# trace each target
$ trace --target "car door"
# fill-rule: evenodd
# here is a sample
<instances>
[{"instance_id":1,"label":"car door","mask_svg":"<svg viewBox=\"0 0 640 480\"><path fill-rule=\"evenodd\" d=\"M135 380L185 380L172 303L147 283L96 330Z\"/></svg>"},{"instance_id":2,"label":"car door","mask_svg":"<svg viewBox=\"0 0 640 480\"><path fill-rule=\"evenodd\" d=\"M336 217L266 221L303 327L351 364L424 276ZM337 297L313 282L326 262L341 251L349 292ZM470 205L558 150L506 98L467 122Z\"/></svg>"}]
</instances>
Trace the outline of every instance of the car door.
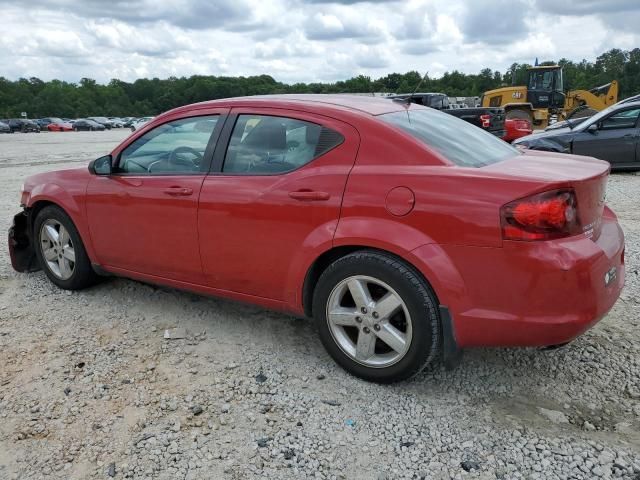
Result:
<instances>
[{"instance_id":1,"label":"car door","mask_svg":"<svg viewBox=\"0 0 640 480\"><path fill-rule=\"evenodd\" d=\"M597 123L597 131L585 130L577 134L573 142L573 153L581 155L587 155L608 161L614 166L626 166L634 164L636 160L636 148L638 141L638 120L640 113L640 107L633 107L614 112Z\"/></svg>"},{"instance_id":2,"label":"car door","mask_svg":"<svg viewBox=\"0 0 640 480\"><path fill-rule=\"evenodd\" d=\"M92 177L87 187L86 204L90 233L96 255L102 266L192 283L203 283L197 232L197 204L202 183L210 167L216 140L222 128L227 109L209 109L205 112L194 113L167 121L133 138L128 144L114 154L114 167L112 175Z\"/></svg>"},{"instance_id":3,"label":"car door","mask_svg":"<svg viewBox=\"0 0 640 480\"><path fill-rule=\"evenodd\" d=\"M216 150L214 165L216 171L205 179L201 192L198 219L202 265L209 286L220 289L276 300L291 300L296 291L284 291L289 272L298 265L305 252L324 243L331 243L339 217L342 198L347 178L355 160L360 139L355 128L334 119L309 113L277 109L237 109L233 110L222 135L228 147Z\"/></svg>"}]
</instances>

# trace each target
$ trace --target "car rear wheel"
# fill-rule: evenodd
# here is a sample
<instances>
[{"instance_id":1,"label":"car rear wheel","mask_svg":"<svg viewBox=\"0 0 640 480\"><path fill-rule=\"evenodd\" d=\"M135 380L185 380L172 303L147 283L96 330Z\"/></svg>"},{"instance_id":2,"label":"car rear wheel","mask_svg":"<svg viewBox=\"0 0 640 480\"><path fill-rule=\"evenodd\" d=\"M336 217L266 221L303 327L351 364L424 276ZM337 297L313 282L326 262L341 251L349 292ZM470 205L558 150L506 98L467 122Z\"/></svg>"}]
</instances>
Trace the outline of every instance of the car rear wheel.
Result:
<instances>
[{"instance_id":1,"label":"car rear wheel","mask_svg":"<svg viewBox=\"0 0 640 480\"><path fill-rule=\"evenodd\" d=\"M532 119L531 113L526 110L515 108L517 109L512 109L507 111L505 115L505 119L521 119L526 120L533 124Z\"/></svg>"},{"instance_id":2,"label":"car rear wheel","mask_svg":"<svg viewBox=\"0 0 640 480\"><path fill-rule=\"evenodd\" d=\"M99 279L93 270L82 241L72 221L63 210L55 206L47 206L37 214L34 224L34 243L37 242L36 254L41 266L50 280L58 287L69 290L77 290L93 285Z\"/></svg>"},{"instance_id":3,"label":"car rear wheel","mask_svg":"<svg viewBox=\"0 0 640 480\"><path fill-rule=\"evenodd\" d=\"M353 253L337 260L325 270L318 281L313 300L313 313L324 346L335 361L350 373L366 380L382 383L390 383L408 378L419 372L433 360L438 352L440 341L440 322L437 299L431 289L414 269L391 255L367 250Z\"/></svg>"}]
</instances>

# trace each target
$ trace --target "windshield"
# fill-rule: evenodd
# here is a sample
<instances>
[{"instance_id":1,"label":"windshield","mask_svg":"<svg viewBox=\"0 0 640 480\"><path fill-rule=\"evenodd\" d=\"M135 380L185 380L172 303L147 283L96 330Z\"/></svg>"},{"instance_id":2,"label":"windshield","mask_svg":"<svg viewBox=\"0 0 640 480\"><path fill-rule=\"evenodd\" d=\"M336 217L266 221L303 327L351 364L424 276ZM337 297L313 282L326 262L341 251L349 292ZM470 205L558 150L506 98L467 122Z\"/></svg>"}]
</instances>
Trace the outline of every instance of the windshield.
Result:
<instances>
[{"instance_id":1,"label":"windshield","mask_svg":"<svg viewBox=\"0 0 640 480\"><path fill-rule=\"evenodd\" d=\"M449 160L458 166L471 167L480 167L492 164L521 154L519 150L480 128L448 114L427 108L413 108L405 111L389 113L379 116L380 119L408 133L428 146L436 150Z\"/></svg>"},{"instance_id":2,"label":"windshield","mask_svg":"<svg viewBox=\"0 0 640 480\"><path fill-rule=\"evenodd\" d=\"M549 70L531 70L529 74L529 83L528 88L529 90L550 91L562 91L563 87L562 74L562 70L556 69Z\"/></svg>"}]
</instances>

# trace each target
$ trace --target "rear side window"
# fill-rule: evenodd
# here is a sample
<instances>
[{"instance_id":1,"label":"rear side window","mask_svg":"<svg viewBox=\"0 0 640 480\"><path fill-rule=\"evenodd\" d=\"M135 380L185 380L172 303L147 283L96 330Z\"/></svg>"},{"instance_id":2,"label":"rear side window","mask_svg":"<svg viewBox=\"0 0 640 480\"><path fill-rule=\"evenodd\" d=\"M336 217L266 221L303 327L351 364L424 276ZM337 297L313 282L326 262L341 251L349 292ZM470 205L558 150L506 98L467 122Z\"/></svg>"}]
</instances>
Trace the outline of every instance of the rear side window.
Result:
<instances>
[{"instance_id":1,"label":"rear side window","mask_svg":"<svg viewBox=\"0 0 640 480\"><path fill-rule=\"evenodd\" d=\"M223 172L236 174L263 175L285 173L301 167L344 142L342 135L332 130L317 124L291 118L259 115L239 115L230 140L223 167Z\"/></svg>"},{"instance_id":2,"label":"rear side window","mask_svg":"<svg viewBox=\"0 0 640 480\"><path fill-rule=\"evenodd\" d=\"M448 114L431 109L414 108L404 111L384 114L379 116L380 119L408 133L428 146L434 149L456 165L466 167L480 167L492 164L521 154L517 149L482 129Z\"/></svg>"}]
</instances>

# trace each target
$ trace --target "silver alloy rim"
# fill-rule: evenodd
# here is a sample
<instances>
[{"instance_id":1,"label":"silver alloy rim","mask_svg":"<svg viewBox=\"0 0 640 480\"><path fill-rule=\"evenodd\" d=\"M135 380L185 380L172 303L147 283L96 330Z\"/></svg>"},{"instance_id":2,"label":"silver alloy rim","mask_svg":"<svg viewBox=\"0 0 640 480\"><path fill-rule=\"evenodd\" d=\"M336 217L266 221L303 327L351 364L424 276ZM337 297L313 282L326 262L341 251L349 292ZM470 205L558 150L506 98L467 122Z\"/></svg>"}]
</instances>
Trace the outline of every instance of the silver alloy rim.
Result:
<instances>
[{"instance_id":1,"label":"silver alloy rim","mask_svg":"<svg viewBox=\"0 0 640 480\"><path fill-rule=\"evenodd\" d=\"M345 354L355 361L367 367L382 368L395 364L405 356L411 344L412 334L412 321L405 302L390 286L378 279L367 276L357 275L345 279L336 285L329 296L326 309L326 316L329 328L335 342Z\"/></svg>"},{"instance_id":2,"label":"silver alloy rim","mask_svg":"<svg viewBox=\"0 0 640 480\"><path fill-rule=\"evenodd\" d=\"M73 243L67 230L61 223L53 219L48 219L42 224L39 235L41 252L50 271L58 278L63 280L67 280L73 275L75 267L75 252Z\"/></svg>"}]
</instances>

